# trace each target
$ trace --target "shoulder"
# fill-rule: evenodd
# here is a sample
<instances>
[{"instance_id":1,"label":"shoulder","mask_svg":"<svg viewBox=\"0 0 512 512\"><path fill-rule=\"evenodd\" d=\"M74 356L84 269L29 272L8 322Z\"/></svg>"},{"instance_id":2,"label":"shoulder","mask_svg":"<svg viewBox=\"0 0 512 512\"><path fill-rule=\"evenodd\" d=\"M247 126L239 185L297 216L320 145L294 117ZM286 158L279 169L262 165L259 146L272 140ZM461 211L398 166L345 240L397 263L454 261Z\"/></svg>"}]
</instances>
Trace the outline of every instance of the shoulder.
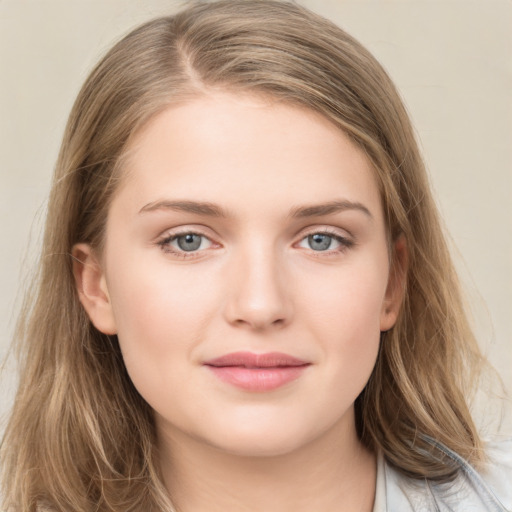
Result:
<instances>
[{"instance_id":1,"label":"shoulder","mask_svg":"<svg viewBox=\"0 0 512 512\"><path fill-rule=\"evenodd\" d=\"M489 463L482 473L482 478L504 507L504 510L512 511L512 437L488 442L486 446L489 459Z\"/></svg>"},{"instance_id":2,"label":"shoulder","mask_svg":"<svg viewBox=\"0 0 512 512\"><path fill-rule=\"evenodd\" d=\"M427 480L414 480L399 473L384 463L380 463L379 472L383 472L382 476L385 498L385 505L378 508L375 512L389 512L399 510L403 512L425 512L435 510L442 512L512 512L512 438L507 438L486 443L486 449L488 457L488 462L479 473L459 456L445 447L439 447L459 465L459 473L454 481L447 483L437 483Z\"/></svg>"}]
</instances>

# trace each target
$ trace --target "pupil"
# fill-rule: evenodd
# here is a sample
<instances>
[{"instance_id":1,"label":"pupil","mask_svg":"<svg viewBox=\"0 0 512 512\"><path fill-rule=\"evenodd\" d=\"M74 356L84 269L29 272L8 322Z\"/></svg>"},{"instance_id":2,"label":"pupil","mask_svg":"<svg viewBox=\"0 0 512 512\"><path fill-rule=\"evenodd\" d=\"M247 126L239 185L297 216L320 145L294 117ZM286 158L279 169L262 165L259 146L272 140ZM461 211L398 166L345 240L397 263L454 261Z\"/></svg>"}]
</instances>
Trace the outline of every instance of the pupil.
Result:
<instances>
[{"instance_id":1,"label":"pupil","mask_svg":"<svg viewBox=\"0 0 512 512\"><path fill-rule=\"evenodd\" d=\"M177 242L180 249L186 251L192 251L196 250L200 247L201 243L201 236L196 234L188 234L177 237Z\"/></svg>"},{"instance_id":2,"label":"pupil","mask_svg":"<svg viewBox=\"0 0 512 512\"><path fill-rule=\"evenodd\" d=\"M315 250L322 251L326 250L331 246L332 237L322 234L309 235L308 239L310 247Z\"/></svg>"}]
</instances>

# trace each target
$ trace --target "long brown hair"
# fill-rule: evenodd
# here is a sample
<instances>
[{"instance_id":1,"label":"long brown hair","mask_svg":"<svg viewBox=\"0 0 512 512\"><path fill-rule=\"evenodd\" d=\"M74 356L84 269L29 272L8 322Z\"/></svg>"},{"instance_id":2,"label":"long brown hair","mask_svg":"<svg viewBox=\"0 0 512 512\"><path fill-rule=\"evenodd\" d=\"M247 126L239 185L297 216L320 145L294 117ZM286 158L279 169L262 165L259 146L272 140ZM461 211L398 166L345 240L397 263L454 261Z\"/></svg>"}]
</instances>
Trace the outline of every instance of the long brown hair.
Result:
<instances>
[{"instance_id":1,"label":"long brown hair","mask_svg":"<svg viewBox=\"0 0 512 512\"><path fill-rule=\"evenodd\" d=\"M459 287L411 125L397 91L382 67L359 43L330 22L291 2L268 0L223 0L211 3L196 3L174 16L160 18L138 27L112 48L92 72L78 96L68 122L54 176L39 273L21 315L16 340L22 353L21 381L2 447L3 481L6 509L27 512L45 504L58 511L173 510L159 476L152 412L134 388L124 367L116 336L103 335L93 327L79 302L72 271L71 250L74 244L84 241L101 251L106 216L121 173L125 150L132 137L151 117L168 106L207 92L211 88L263 94L319 112L346 133L366 154L372 164L381 193L390 240L404 235L409 254L405 299L396 325L383 336L378 360L370 380L356 402L357 427L361 439L371 450L381 450L390 464L416 478L450 478L452 467L433 453L426 436L438 440L474 464L483 459L481 443L468 409L467 394L475 382L482 360L465 315Z\"/></svg>"}]
</instances>

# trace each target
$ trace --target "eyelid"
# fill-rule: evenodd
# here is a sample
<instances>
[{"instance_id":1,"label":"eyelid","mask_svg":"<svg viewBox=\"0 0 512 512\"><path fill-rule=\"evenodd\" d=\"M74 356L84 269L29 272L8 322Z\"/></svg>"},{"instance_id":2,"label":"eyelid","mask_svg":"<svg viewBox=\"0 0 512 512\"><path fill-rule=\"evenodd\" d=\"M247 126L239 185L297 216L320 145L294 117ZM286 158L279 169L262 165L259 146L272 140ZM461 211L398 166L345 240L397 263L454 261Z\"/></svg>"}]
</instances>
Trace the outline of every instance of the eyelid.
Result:
<instances>
[{"instance_id":1,"label":"eyelid","mask_svg":"<svg viewBox=\"0 0 512 512\"><path fill-rule=\"evenodd\" d=\"M170 227L160 232L160 234L156 236L155 240L157 244L158 242L172 237L176 237L188 234L195 234L203 236L208 239L215 243L219 239L219 235L213 230L208 226L200 224L183 224L171 227Z\"/></svg>"},{"instance_id":2,"label":"eyelid","mask_svg":"<svg viewBox=\"0 0 512 512\"><path fill-rule=\"evenodd\" d=\"M315 225L311 226L308 226L300 230L296 237L297 239L301 240L306 237L315 234L324 234L332 236L341 238L345 240L350 240L355 242L355 238L353 234L346 229L341 228L333 226L325 225Z\"/></svg>"}]
</instances>

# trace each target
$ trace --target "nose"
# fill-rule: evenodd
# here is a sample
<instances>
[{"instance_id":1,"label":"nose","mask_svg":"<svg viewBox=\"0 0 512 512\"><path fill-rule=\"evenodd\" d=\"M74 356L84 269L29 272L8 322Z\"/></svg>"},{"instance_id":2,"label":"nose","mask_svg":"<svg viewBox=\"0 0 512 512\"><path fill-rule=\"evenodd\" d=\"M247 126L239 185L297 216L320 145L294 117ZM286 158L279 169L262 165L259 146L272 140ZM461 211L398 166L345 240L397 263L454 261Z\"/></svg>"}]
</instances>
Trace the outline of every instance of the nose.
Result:
<instances>
[{"instance_id":1,"label":"nose","mask_svg":"<svg viewBox=\"0 0 512 512\"><path fill-rule=\"evenodd\" d=\"M232 262L227 289L227 299L225 307L225 315L227 322L235 326L259 331L285 327L291 320L292 314L291 287L287 282L284 262L274 252L271 248L263 249L261 246L254 250L249 250L240 255Z\"/></svg>"}]
</instances>

